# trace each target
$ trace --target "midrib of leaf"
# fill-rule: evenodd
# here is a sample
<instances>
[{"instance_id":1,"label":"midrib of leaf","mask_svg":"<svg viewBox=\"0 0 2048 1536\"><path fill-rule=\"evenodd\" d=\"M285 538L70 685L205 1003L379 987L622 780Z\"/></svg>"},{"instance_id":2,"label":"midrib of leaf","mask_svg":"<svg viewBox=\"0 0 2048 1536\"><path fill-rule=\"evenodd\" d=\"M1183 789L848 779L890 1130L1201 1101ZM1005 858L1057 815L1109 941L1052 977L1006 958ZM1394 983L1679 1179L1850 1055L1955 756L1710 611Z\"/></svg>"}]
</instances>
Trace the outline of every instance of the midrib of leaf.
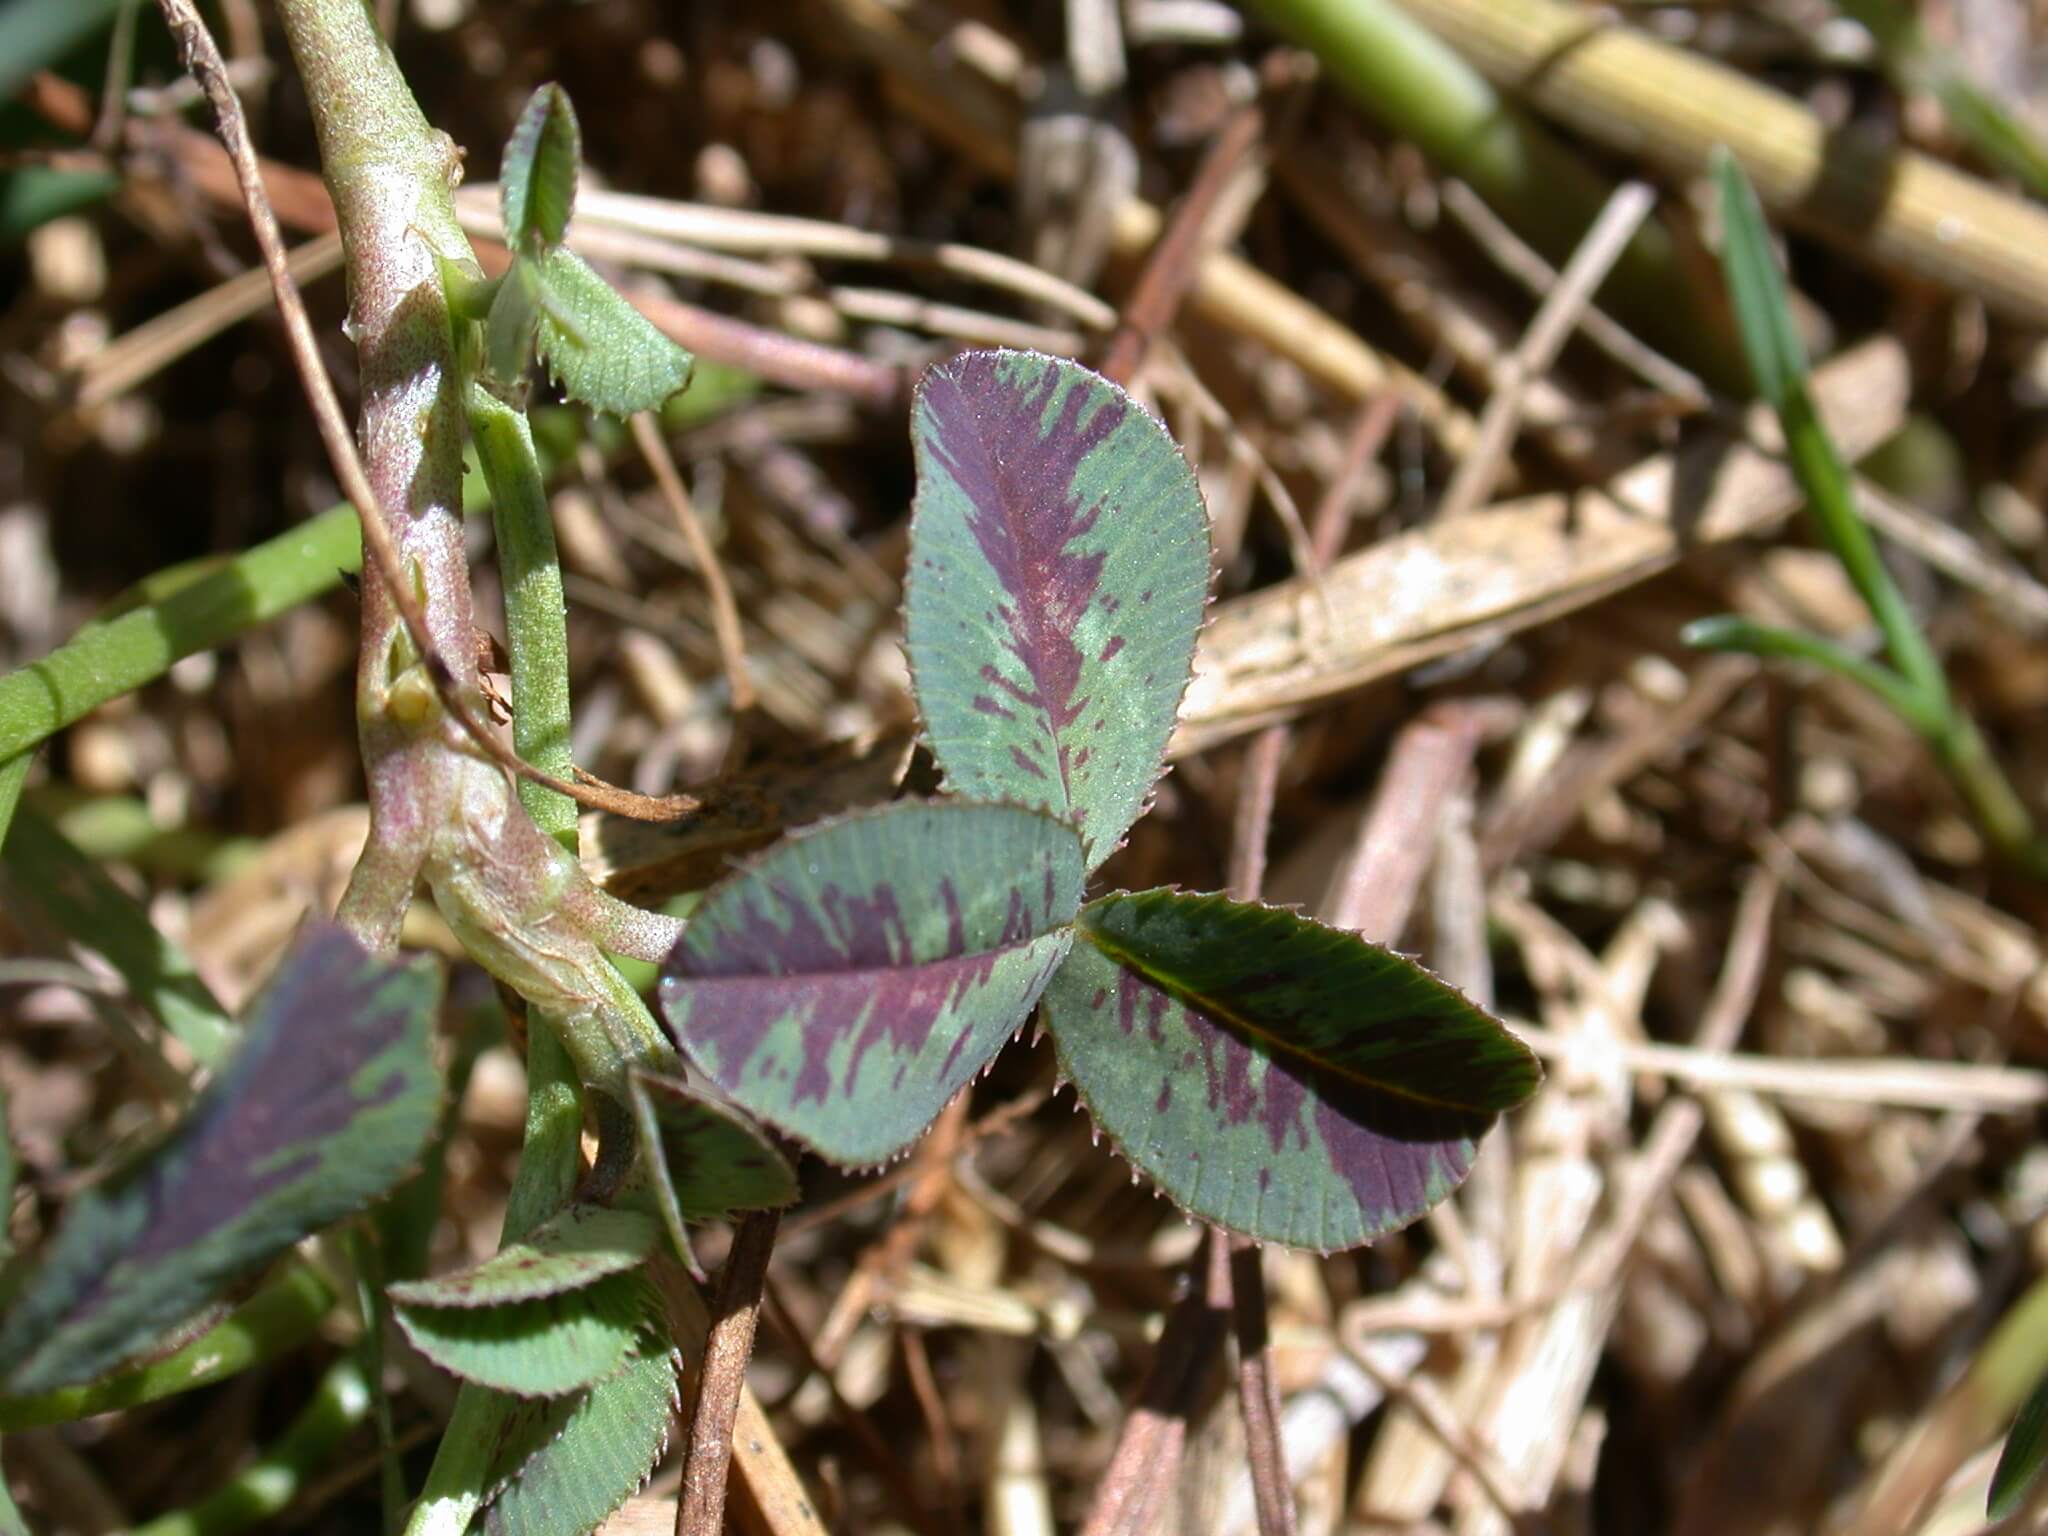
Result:
<instances>
[{"instance_id":1,"label":"midrib of leaf","mask_svg":"<svg viewBox=\"0 0 2048 1536\"><path fill-rule=\"evenodd\" d=\"M812 978L848 979L883 978L903 972L1003 958L1029 949L1075 924L1072 920L1065 923L1051 925L1021 942L984 949L969 949L959 954L897 965L865 966L840 970L807 970L784 973L678 974L681 981L698 984L717 984L756 983L773 986L786 986Z\"/></svg>"},{"instance_id":2,"label":"midrib of leaf","mask_svg":"<svg viewBox=\"0 0 2048 1536\"><path fill-rule=\"evenodd\" d=\"M1076 922L1080 935L1122 968L1131 971L1181 1003L1233 1031L1268 1054L1304 1064L1309 1069L1369 1090L1388 1094L1419 1105L1465 1114L1494 1114L1492 1110L1411 1090L1318 1056L1279 1037L1235 1011L1180 984L1096 928Z\"/></svg>"}]
</instances>

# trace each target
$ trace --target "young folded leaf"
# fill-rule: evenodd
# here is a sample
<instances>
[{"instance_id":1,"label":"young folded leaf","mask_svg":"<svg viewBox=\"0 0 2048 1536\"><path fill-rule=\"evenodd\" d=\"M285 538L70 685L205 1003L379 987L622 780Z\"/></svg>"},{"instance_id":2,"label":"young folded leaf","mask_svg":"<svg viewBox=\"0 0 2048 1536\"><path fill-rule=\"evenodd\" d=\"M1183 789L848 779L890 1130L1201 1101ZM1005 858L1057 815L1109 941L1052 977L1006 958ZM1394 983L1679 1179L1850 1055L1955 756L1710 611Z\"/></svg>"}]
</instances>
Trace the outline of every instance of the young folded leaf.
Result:
<instances>
[{"instance_id":1,"label":"young folded leaf","mask_svg":"<svg viewBox=\"0 0 2048 1536\"><path fill-rule=\"evenodd\" d=\"M1045 994L1046 1016L1063 1070L1118 1148L1177 1204L1204 1220L1256 1239L1327 1251L1356 1246L1417 1219L1461 1182L1494 1115L1527 1099L1541 1077L1532 1054L1494 1021L1413 962L1291 912L1205 895L1158 890L1105 897L1082 909L1074 951Z\"/></svg>"},{"instance_id":2,"label":"young folded leaf","mask_svg":"<svg viewBox=\"0 0 2048 1536\"><path fill-rule=\"evenodd\" d=\"M437 1122L441 1089L429 1046L440 982L430 964L374 958L337 926L308 924L253 1009L241 1049L167 1143L107 1188L77 1197L41 1265L0 1327L0 1379L10 1393L27 1394L90 1380L217 1299L234 1282L302 1237L355 1211L393 1186L414 1165Z\"/></svg>"},{"instance_id":3,"label":"young folded leaf","mask_svg":"<svg viewBox=\"0 0 2048 1536\"><path fill-rule=\"evenodd\" d=\"M500 191L503 227L507 245L517 254L536 255L563 242L574 205L580 161L580 131L570 100L560 86L550 82L537 88L529 99L507 143L500 172Z\"/></svg>"},{"instance_id":4,"label":"young folded leaf","mask_svg":"<svg viewBox=\"0 0 2048 1536\"><path fill-rule=\"evenodd\" d=\"M688 383L694 363L691 354L667 338L571 250L560 247L546 254L534 268L538 312L537 353L568 400L620 417L656 409Z\"/></svg>"},{"instance_id":5,"label":"young folded leaf","mask_svg":"<svg viewBox=\"0 0 2048 1536\"><path fill-rule=\"evenodd\" d=\"M660 1003L678 1042L720 1089L756 1116L844 1165L874 1164L903 1151L1021 1025L1068 948L1083 881L1080 846L1072 827L1031 809L957 801L905 802L824 824L783 843L708 894L664 967Z\"/></svg>"},{"instance_id":6,"label":"young folded leaf","mask_svg":"<svg viewBox=\"0 0 2048 1536\"><path fill-rule=\"evenodd\" d=\"M1158 777L1190 667L1209 580L1208 522L1192 471L1162 425L1119 388L1077 363L1029 352L976 350L928 372L913 408L913 437L918 475L905 606L906 644L928 740L952 792L974 798L1023 802L1075 822L1091 871L1113 852L1144 807Z\"/></svg>"}]
</instances>

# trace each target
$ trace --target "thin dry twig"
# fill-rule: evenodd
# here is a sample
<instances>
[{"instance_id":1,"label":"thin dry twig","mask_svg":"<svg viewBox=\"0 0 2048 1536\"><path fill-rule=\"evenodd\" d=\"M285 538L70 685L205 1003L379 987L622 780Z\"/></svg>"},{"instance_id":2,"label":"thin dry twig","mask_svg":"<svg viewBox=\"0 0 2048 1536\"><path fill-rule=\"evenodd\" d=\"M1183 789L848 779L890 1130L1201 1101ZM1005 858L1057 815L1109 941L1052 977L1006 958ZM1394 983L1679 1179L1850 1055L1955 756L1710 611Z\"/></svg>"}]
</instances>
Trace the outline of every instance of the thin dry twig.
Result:
<instances>
[{"instance_id":1,"label":"thin dry twig","mask_svg":"<svg viewBox=\"0 0 2048 1536\"><path fill-rule=\"evenodd\" d=\"M1400 729L1383 770L1368 813L1332 875L1320 910L1325 921L1383 944L1396 944L1407 924L1434 849L1444 808L1470 770L1471 762L1484 741L1512 719L1514 705L1497 699L1448 699L1431 706Z\"/></svg>"},{"instance_id":2,"label":"thin dry twig","mask_svg":"<svg viewBox=\"0 0 2048 1536\"><path fill-rule=\"evenodd\" d=\"M755 693L749 674L740 618L730 583L684 485L655 415L640 412L631 419L632 433L694 558L711 598L713 624L736 715L754 707Z\"/></svg>"},{"instance_id":3,"label":"thin dry twig","mask_svg":"<svg viewBox=\"0 0 2048 1536\"><path fill-rule=\"evenodd\" d=\"M717 1536L722 1531L727 1482L732 1458L734 1429L739 1410L780 1213L752 1213L738 1222L722 1273L701 1363L674 1529L677 1536Z\"/></svg>"},{"instance_id":4,"label":"thin dry twig","mask_svg":"<svg viewBox=\"0 0 2048 1536\"><path fill-rule=\"evenodd\" d=\"M1212 141L1183 199L1173 211L1124 306L1099 368L1111 380L1126 381L1136 376L1152 340L1167 328L1194 280L1201 255L1216 242L1210 227L1224 194L1256 146L1264 130L1263 108L1253 102L1235 110Z\"/></svg>"},{"instance_id":5,"label":"thin dry twig","mask_svg":"<svg viewBox=\"0 0 2048 1536\"><path fill-rule=\"evenodd\" d=\"M1500 267L1539 299L1551 293L1560 280L1558 271L1464 183L1451 178L1443 184L1440 193L1445 209L1461 222ZM1588 303L1576 321L1585 337L1654 388L1673 399L1705 404L1709 393L1704 383L1689 371L1657 352L1596 306Z\"/></svg>"},{"instance_id":6,"label":"thin dry twig","mask_svg":"<svg viewBox=\"0 0 2048 1536\"><path fill-rule=\"evenodd\" d=\"M1475 510L1491 497L1513 442L1529 380L1547 372L1573 329L1588 313L1592 296L1654 206L1656 191L1643 182L1628 182L1615 191L1548 292L1519 344L1507 359L1504 381L1496 388L1480 418L1477 441L1461 461L1436 510L1440 518L1454 518Z\"/></svg>"},{"instance_id":7,"label":"thin dry twig","mask_svg":"<svg viewBox=\"0 0 2048 1536\"><path fill-rule=\"evenodd\" d=\"M2048 1074L2019 1068L1921 1061L1902 1058L1803 1060L1705 1052L1693 1047L1650 1042L1587 1042L1537 1026L1511 1022L1516 1034L1539 1055L1551 1060L1608 1059L1624 1071L1669 1079L1690 1089L1742 1089L1773 1096L1930 1110L1975 1110L1987 1113L2019 1113L2048 1104Z\"/></svg>"},{"instance_id":8,"label":"thin dry twig","mask_svg":"<svg viewBox=\"0 0 2048 1536\"><path fill-rule=\"evenodd\" d=\"M1230 1243L1233 1324L1239 1353L1239 1395L1260 1536L1293 1536L1299 1523L1279 1429L1279 1395L1272 1357L1266 1293L1259 1248L1255 1244L1239 1241Z\"/></svg>"},{"instance_id":9,"label":"thin dry twig","mask_svg":"<svg viewBox=\"0 0 2048 1536\"><path fill-rule=\"evenodd\" d=\"M266 309L275 302L274 285L267 269L252 269L155 315L95 353L81 371L72 404L80 410L92 410L138 386L169 364L235 324ZM297 283L308 283L341 268L342 250L339 233L330 232L303 243L287 255L287 267Z\"/></svg>"},{"instance_id":10,"label":"thin dry twig","mask_svg":"<svg viewBox=\"0 0 2048 1536\"><path fill-rule=\"evenodd\" d=\"M1212 1230L1207 1234L1197 1268L1201 1277L1168 1315L1154 1357L1127 1418L1110 1463L1099 1482L1081 1536L1140 1536L1152 1530L1157 1508L1177 1479L1190 1417L1226 1331L1231 1305L1231 1276L1226 1241Z\"/></svg>"},{"instance_id":11,"label":"thin dry twig","mask_svg":"<svg viewBox=\"0 0 2048 1536\"><path fill-rule=\"evenodd\" d=\"M1680 1097L1662 1107L1645 1138L1615 1216L1588 1249L1574 1273L1573 1286L1615 1284L1637 1242L1655 1202L1663 1195L1705 1125L1705 1111L1695 1099ZM1780 881L1766 869L1758 868L1744 883L1720 976L1703 1011L1691 1048L1706 1057L1731 1051L1752 1012L1764 978Z\"/></svg>"},{"instance_id":12,"label":"thin dry twig","mask_svg":"<svg viewBox=\"0 0 2048 1536\"><path fill-rule=\"evenodd\" d=\"M906 1518L927 1536L944 1536L932 1523L910 1475L902 1461L868 1415L848 1401L833 1373L818 1359L805 1329L796 1321L771 1274L764 1290L764 1316L778 1338L792 1350L808 1374L823 1382L834 1416L849 1430L876 1471L892 1489Z\"/></svg>"},{"instance_id":13,"label":"thin dry twig","mask_svg":"<svg viewBox=\"0 0 2048 1536\"><path fill-rule=\"evenodd\" d=\"M1198 649L1196 670L1169 753L1181 756L1292 715L1310 704L1433 659L1570 612L1662 571L1692 550L1756 532L1800 503L1797 481L1777 454L1716 431L1677 454L1647 458L1599 490L1532 497L1400 534L1340 559L1320 580L1328 605L1315 603L1315 586L1302 576L1218 605ZM1879 338L1838 356L1814 374L1816 405L1848 458L1862 455L1892 434L1905 416L1909 379L1904 349ZM1767 411L1746 418L1759 442L1770 432Z\"/></svg>"},{"instance_id":14,"label":"thin dry twig","mask_svg":"<svg viewBox=\"0 0 2048 1536\"><path fill-rule=\"evenodd\" d=\"M1350 1350L1352 1358L1389 1398L1400 1401L1477 1483L1500 1513L1517 1529L1527 1528L1534 1518L1530 1500L1515 1485L1514 1474L1489 1449L1477 1442L1459 1421L1427 1378L1415 1375L1400 1379L1382 1370L1367 1351Z\"/></svg>"},{"instance_id":15,"label":"thin dry twig","mask_svg":"<svg viewBox=\"0 0 2048 1536\"><path fill-rule=\"evenodd\" d=\"M578 195L578 224L593 224L714 250L769 255L798 255L922 268L981 283L1028 302L1061 311L1091 330L1106 331L1116 324L1116 310L1091 293L1017 258L965 244L919 240L806 218L705 205L595 189ZM489 235L500 222L498 195L494 187L483 185L461 189L456 205L466 227Z\"/></svg>"}]
</instances>

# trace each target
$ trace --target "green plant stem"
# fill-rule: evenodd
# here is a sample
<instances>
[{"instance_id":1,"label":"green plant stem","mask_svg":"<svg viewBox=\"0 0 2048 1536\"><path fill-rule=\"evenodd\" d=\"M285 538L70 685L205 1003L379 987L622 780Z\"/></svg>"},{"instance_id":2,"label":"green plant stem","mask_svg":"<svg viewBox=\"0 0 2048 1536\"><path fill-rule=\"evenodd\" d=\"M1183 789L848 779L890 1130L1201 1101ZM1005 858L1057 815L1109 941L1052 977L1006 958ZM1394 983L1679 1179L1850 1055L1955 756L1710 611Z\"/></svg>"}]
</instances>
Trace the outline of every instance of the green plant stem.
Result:
<instances>
[{"instance_id":1,"label":"green plant stem","mask_svg":"<svg viewBox=\"0 0 2048 1536\"><path fill-rule=\"evenodd\" d=\"M387 1279L379 1235L360 1222L352 1230L349 1248L353 1264L357 1308L364 1331L359 1352L368 1366L371 1412L379 1452L380 1492L383 1509L382 1532L397 1532L406 1497L403 1476L396 1448L390 1397L384 1386L384 1363L387 1357L388 1309L382 1291Z\"/></svg>"},{"instance_id":2,"label":"green plant stem","mask_svg":"<svg viewBox=\"0 0 2048 1536\"><path fill-rule=\"evenodd\" d=\"M1943 717L1928 714L1921 694L1896 673L1818 634L1763 624L1738 616L1717 616L1688 625L1682 634L1685 643L1696 648L1813 663L1859 684L1879 698L1917 732L1930 737L1943 725Z\"/></svg>"},{"instance_id":3,"label":"green plant stem","mask_svg":"<svg viewBox=\"0 0 2048 1536\"><path fill-rule=\"evenodd\" d=\"M0 677L0 763L13 759L106 702L160 678L181 657L220 646L241 633L339 585L343 574L360 569L360 539L354 509L341 505L230 559L171 595L86 627L55 652Z\"/></svg>"},{"instance_id":4,"label":"green plant stem","mask_svg":"<svg viewBox=\"0 0 2048 1536\"><path fill-rule=\"evenodd\" d=\"M183 951L160 933L140 904L33 809L17 814L0 854L31 897L72 940L104 956L127 983L132 995L155 1015L201 1067L216 1068L226 1062L239 1033Z\"/></svg>"},{"instance_id":5,"label":"green plant stem","mask_svg":"<svg viewBox=\"0 0 2048 1536\"><path fill-rule=\"evenodd\" d=\"M508 1201L501 1243L513 1242L568 1202L580 1169L580 1147L583 1118L581 1092L569 1057L551 1029L529 1024L527 1053L528 1091L525 1143ZM470 1383L462 1386L421 1495L406 1527L406 1536L464 1536L481 1506L502 1431L518 1400Z\"/></svg>"},{"instance_id":6,"label":"green plant stem","mask_svg":"<svg viewBox=\"0 0 2048 1536\"><path fill-rule=\"evenodd\" d=\"M311 1266L296 1262L216 1326L165 1358L93 1383L26 1397L0 1398L0 1433L74 1420L152 1402L218 1382L293 1351L310 1338L337 1299L329 1281Z\"/></svg>"},{"instance_id":7,"label":"green plant stem","mask_svg":"<svg viewBox=\"0 0 2048 1536\"><path fill-rule=\"evenodd\" d=\"M475 383L469 392L469 424L479 463L491 491L514 694L513 737L515 749L527 762L562 777L572 772L570 699L564 590L545 484L526 416ZM529 781L521 781L518 795L538 826L574 850L578 808L566 795Z\"/></svg>"},{"instance_id":8,"label":"green plant stem","mask_svg":"<svg viewBox=\"0 0 2048 1536\"><path fill-rule=\"evenodd\" d=\"M1256 0L1252 8L1308 48L1357 104L1389 129L1412 141L1443 169L1465 181L1551 259L1560 263L1572 253L1605 204L1614 187L1552 133L1502 96L1475 67L1422 23L1388 0ZM1709 296L1679 258L1668 231L1653 221L1639 229L1603 286L1603 297L1628 321L1718 386L1740 390L1743 376Z\"/></svg>"},{"instance_id":9,"label":"green plant stem","mask_svg":"<svg viewBox=\"0 0 2048 1536\"><path fill-rule=\"evenodd\" d=\"M471 386L469 420L479 462L490 488L505 596L515 747L526 760L558 775L569 772L571 713L563 587L545 489L526 417L478 387ZM506 1211L502 1242L513 1242L568 1203L579 1175L583 1103L574 1067L550 1020L529 1019L527 1062L529 1095L525 1143ZM503 1427L517 1400L472 1384L464 1384L408 1529L409 1536L457 1536L467 1529L481 1503ZM568 798L537 784L521 783L520 798L538 826L575 851L578 810Z\"/></svg>"},{"instance_id":10,"label":"green plant stem","mask_svg":"<svg viewBox=\"0 0 2048 1536\"><path fill-rule=\"evenodd\" d=\"M1972 717L1961 710L1953 710L1929 741L1943 768L1993 845L2014 865L2038 880L2048 881L2048 844L2038 836L2033 818L1992 755Z\"/></svg>"},{"instance_id":11,"label":"green plant stem","mask_svg":"<svg viewBox=\"0 0 2048 1536\"><path fill-rule=\"evenodd\" d=\"M1868 527L1855 508L1850 474L1812 403L1803 366L1778 408L1787 441L1787 454L1808 496L1808 509L1829 549L1834 553L1878 623L1894 666L1917 696L1926 720L1946 718L1954 712L1945 673L1884 562Z\"/></svg>"},{"instance_id":12,"label":"green plant stem","mask_svg":"<svg viewBox=\"0 0 2048 1536\"><path fill-rule=\"evenodd\" d=\"M2048 843L2038 837L2030 814L1990 753L1976 724L1954 699L1944 670L1885 564L1857 504L1853 479L1815 407L1809 388L1810 366L1791 318L1784 281L1768 242L1760 204L1737 160L1723 149L1714 158L1724 229L1724 266L1741 337L1759 392L1778 414L1788 454L1820 536L1869 608L1885 640L1893 669L1877 667L1819 638L1730 618L1704 621L1687 631L1690 642L1763 655L1795 656L1830 668L1870 689L1921 736L2002 858L2038 878L2048 878Z\"/></svg>"},{"instance_id":13,"label":"green plant stem","mask_svg":"<svg viewBox=\"0 0 2048 1536\"><path fill-rule=\"evenodd\" d=\"M136 1527L131 1536L226 1536L251 1528L283 1510L305 1487L312 1473L325 1464L371 1410L372 1394L361 1351L353 1351L328 1367L311 1399L269 1451L200 1503Z\"/></svg>"},{"instance_id":14,"label":"green plant stem","mask_svg":"<svg viewBox=\"0 0 2048 1536\"><path fill-rule=\"evenodd\" d=\"M475 698L474 631L461 523L465 390L440 275L442 263L474 263L453 211L452 188L461 162L451 139L428 126L367 6L356 0L281 0L279 12L313 112L323 171L343 240L350 298L350 325L361 369L358 432L367 483L397 556L418 597L428 639L461 701ZM446 742L437 731L419 731L386 705L391 682L416 657L393 593L379 580L364 582L356 711L372 820L372 835L337 913L344 924L375 951L393 948L436 828L446 822L455 791Z\"/></svg>"}]
</instances>

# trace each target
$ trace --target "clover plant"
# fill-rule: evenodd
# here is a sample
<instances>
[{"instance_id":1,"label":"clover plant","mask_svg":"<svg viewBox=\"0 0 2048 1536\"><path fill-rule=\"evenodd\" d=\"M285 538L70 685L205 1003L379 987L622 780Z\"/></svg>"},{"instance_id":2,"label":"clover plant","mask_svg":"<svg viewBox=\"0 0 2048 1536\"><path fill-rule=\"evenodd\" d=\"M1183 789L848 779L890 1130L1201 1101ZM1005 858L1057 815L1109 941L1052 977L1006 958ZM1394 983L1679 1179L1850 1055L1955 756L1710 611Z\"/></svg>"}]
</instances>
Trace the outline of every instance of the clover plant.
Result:
<instances>
[{"instance_id":1,"label":"clover plant","mask_svg":"<svg viewBox=\"0 0 2048 1536\"><path fill-rule=\"evenodd\" d=\"M0 1425L9 1429L185 1391L303 1342L337 1294L321 1273L294 1261L207 1339L135 1367L174 1330L214 1324L225 1297L301 1237L332 1227L424 1168L351 1245L365 1342L336 1363L273 1454L207 1504L206 1529L240 1528L290 1495L275 1466L309 1472L378 1392L384 1321L463 1385L406 1529L415 1534L587 1532L619 1506L661 1457L676 1409L678 1263L692 1268L686 1224L790 1204L797 1177L770 1129L845 1166L896 1158L1036 1015L1093 1118L1137 1169L1192 1216L1255 1239L1328 1250L1357 1245L1415 1219L1456 1186L1491 1120L1533 1090L1534 1058L1495 1022L1410 961L1290 911L1171 889L1089 892L1152 798L1187 681L1210 584L1209 528L1193 474L1159 422L1120 389L1074 362L1020 351L968 351L929 373L912 410L917 473L904 618L916 700L945 793L866 808L798 832L711 888L687 925L607 896L577 862L562 586L525 400L536 359L568 400L616 416L656 409L688 382L692 361L567 248L581 149L567 95L544 85L521 113L500 166L506 270L489 278L454 219L455 146L429 128L360 0L279 0L309 97L347 259L368 525L398 561L363 583L357 710L372 829L333 924L310 924L240 1027L126 897L30 818L5 852L57 925L102 949L214 1079L161 1147L73 1206L0 1320ZM450 1275L421 1276L449 1120L430 1046L437 988L422 966L390 957L421 884L473 959L523 1004L529 1023L527 1135L497 1254ZM0 834L38 742L76 716L44 707L49 677L98 677L79 710L160 673L176 653L165 601L0 684ZM463 721L481 705L462 526L464 446L488 482L505 590L517 779ZM314 591L345 553L331 520L228 573L252 590L188 629L208 644ZM203 81L226 89L218 55L187 0L160 0ZM608 956L661 962L661 1024ZM408 1502L386 1443L387 1520ZM600 1132L594 1167L580 1162L586 1109ZM417 605L417 635L383 572Z\"/></svg>"},{"instance_id":2,"label":"clover plant","mask_svg":"<svg viewBox=\"0 0 2048 1536\"><path fill-rule=\"evenodd\" d=\"M1414 1220L1457 1185L1491 1119L1531 1093L1539 1073L1526 1048L1456 992L1410 961L1287 910L1167 889L1086 897L1085 886L1148 806L1189 675L1209 582L1208 523L1193 474L1161 424L1118 387L1074 362L1021 351L972 351L932 370L917 393L912 429L918 471L905 615L908 654L926 739L950 793L854 814L799 833L708 893L663 970L661 1004L682 1048L738 1105L837 1163L870 1165L900 1154L1038 1010L1060 1062L1100 1127L1157 1188L1193 1215L1251 1238L1321 1249L1352 1247Z\"/></svg>"}]
</instances>

